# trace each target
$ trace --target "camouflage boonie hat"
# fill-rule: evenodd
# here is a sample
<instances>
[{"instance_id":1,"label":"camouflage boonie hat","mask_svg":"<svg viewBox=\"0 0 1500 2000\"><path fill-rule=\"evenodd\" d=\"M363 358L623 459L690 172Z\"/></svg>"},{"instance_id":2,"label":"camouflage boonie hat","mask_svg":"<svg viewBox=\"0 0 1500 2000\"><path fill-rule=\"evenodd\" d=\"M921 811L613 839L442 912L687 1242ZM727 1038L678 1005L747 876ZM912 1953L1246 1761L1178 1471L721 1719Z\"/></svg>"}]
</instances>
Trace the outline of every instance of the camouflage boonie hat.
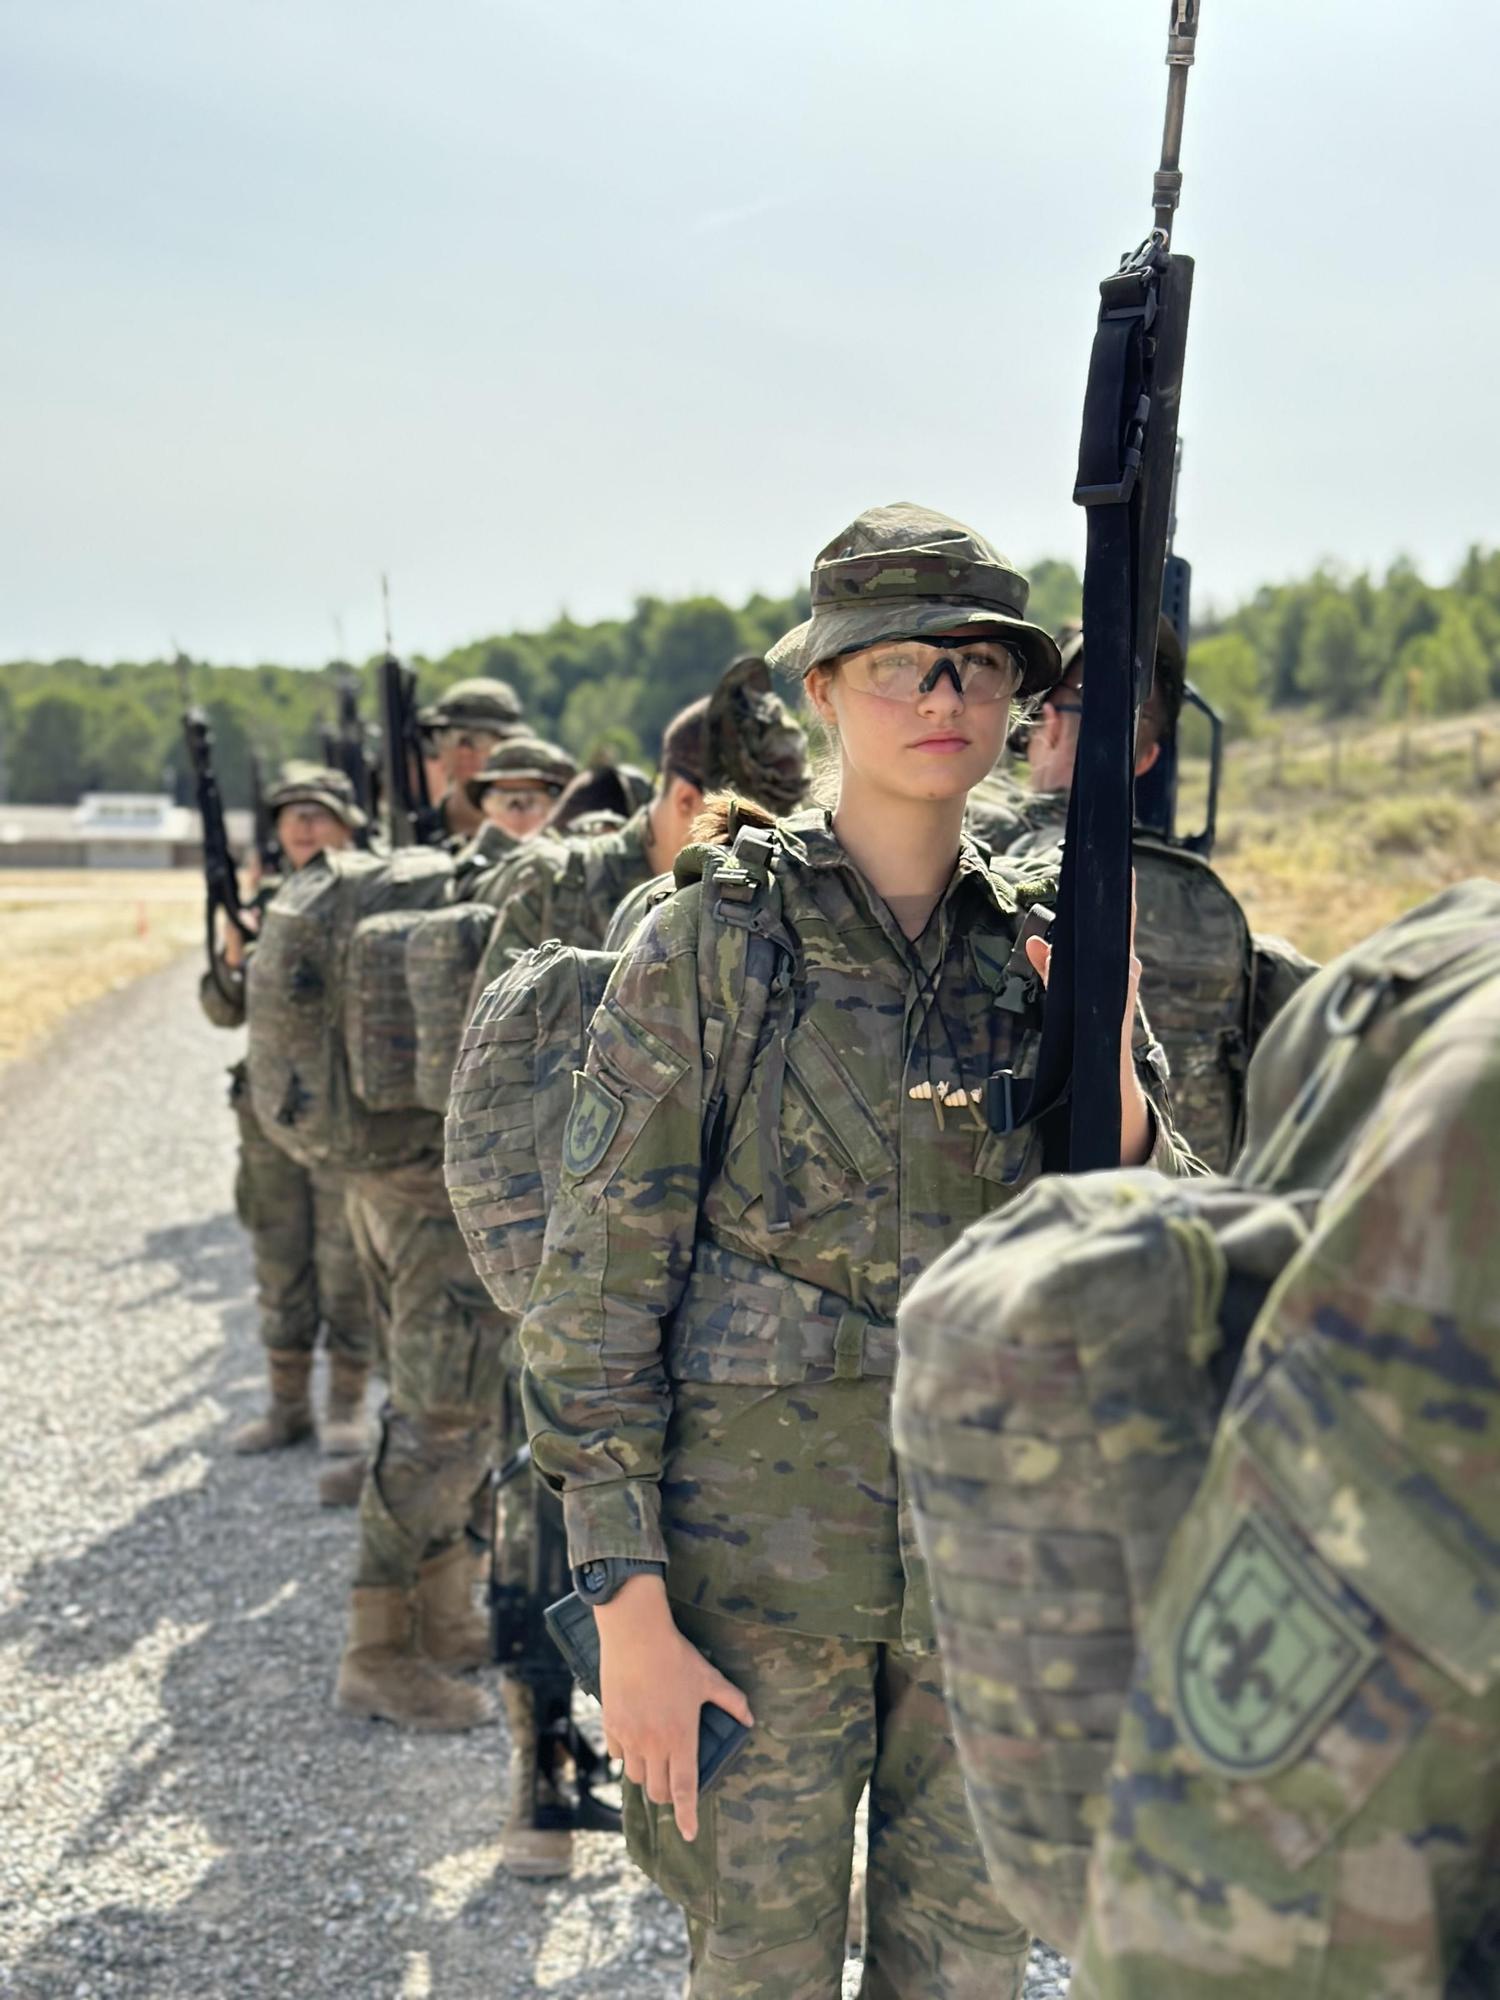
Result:
<instances>
[{"instance_id":1,"label":"camouflage boonie hat","mask_svg":"<svg viewBox=\"0 0 1500 2000\"><path fill-rule=\"evenodd\" d=\"M277 783L266 795L265 806L273 816L285 807L296 804L315 805L329 813L352 832L364 830L367 818L358 805L350 780L342 771L308 761L292 760L283 766Z\"/></svg>"},{"instance_id":2,"label":"camouflage boonie hat","mask_svg":"<svg viewBox=\"0 0 1500 2000\"><path fill-rule=\"evenodd\" d=\"M486 677L462 680L448 688L432 703L419 710L418 721L422 728L430 730L453 727L491 731L503 737L515 735L524 727L522 706L513 689L506 682Z\"/></svg>"},{"instance_id":3,"label":"camouflage boonie hat","mask_svg":"<svg viewBox=\"0 0 1500 2000\"><path fill-rule=\"evenodd\" d=\"M910 503L896 503L867 510L819 553L810 578L812 617L777 642L767 655L770 665L799 677L821 661L885 640L921 637L973 625L976 637L992 636L1014 650L1022 668L1021 696L1040 694L1056 682L1061 664L1056 643L1044 629L1025 620L1029 582L983 537L949 517Z\"/></svg>"},{"instance_id":4,"label":"camouflage boonie hat","mask_svg":"<svg viewBox=\"0 0 1500 2000\"><path fill-rule=\"evenodd\" d=\"M477 807L485 790L498 782L519 786L529 784L542 786L559 795L576 774L577 767L573 759L560 747L535 738L514 736L499 744L489 755L481 771L465 783L470 802Z\"/></svg>"},{"instance_id":5,"label":"camouflage boonie hat","mask_svg":"<svg viewBox=\"0 0 1500 2000\"><path fill-rule=\"evenodd\" d=\"M706 789L728 789L757 802L779 816L791 812L802 802L810 779L805 732L773 689L767 661L757 656L744 656L730 664L709 701L706 719Z\"/></svg>"}]
</instances>

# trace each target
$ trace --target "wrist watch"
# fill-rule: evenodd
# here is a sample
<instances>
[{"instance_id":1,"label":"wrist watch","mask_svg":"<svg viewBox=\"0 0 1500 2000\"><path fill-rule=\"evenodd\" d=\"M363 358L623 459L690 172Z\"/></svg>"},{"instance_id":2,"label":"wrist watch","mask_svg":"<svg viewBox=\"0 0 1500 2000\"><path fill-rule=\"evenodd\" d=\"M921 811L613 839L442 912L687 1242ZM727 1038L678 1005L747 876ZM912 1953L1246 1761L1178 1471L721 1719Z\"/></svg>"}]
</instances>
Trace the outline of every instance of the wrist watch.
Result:
<instances>
[{"instance_id":1,"label":"wrist watch","mask_svg":"<svg viewBox=\"0 0 1500 2000\"><path fill-rule=\"evenodd\" d=\"M630 1577L637 1574L652 1574L665 1578L665 1563L631 1558L607 1558L592 1560L574 1568L572 1574L575 1590L588 1604L597 1605L609 1602Z\"/></svg>"}]
</instances>

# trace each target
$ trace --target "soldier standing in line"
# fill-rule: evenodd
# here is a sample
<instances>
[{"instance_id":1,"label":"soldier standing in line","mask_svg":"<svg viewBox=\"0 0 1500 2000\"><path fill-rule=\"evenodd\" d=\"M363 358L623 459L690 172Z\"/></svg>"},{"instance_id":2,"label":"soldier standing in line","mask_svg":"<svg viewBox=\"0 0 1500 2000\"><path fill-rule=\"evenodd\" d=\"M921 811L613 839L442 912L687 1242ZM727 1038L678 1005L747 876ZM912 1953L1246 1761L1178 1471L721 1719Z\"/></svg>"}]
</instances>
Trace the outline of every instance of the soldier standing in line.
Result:
<instances>
[{"instance_id":1,"label":"soldier standing in line","mask_svg":"<svg viewBox=\"0 0 1500 2000\"><path fill-rule=\"evenodd\" d=\"M824 550L812 571L812 618L772 649L840 743L839 803L698 857L703 875L647 914L597 1010L562 1146L562 1178L522 1335L527 1416L536 1466L561 1491L576 1582L599 1619L605 1733L626 1764L626 1833L633 1856L688 1915L692 2000L835 2000L841 1990L856 1806L871 1785L865 1992L870 2000L1000 2000L1020 1994L1029 1940L990 1888L972 1831L934 1655L927 1586L894 1466L889 1428L895 1309L905 1286L977 1216L1005 1202L1040 1169L1036 1132L991 1133L978 1110L988 1074L1022 1054L1034 1007L1008 1011L1021 924L1018 896L961 834L967 792L996 762L1011 698L1050 687L1060 664L1051 637L1025 620L1027 583L986 541L945 517L903 504L869 511ZM1134 980L1121 1024L1122 1156L1175 1170L1189 1163L1154 1105L1155 1073L1135 1050ZM744 1049L734 1027L751 1001L733 945L739 908L789 959L760 996L762 1033ZM699 1806L696 1771L700 1706L709 1700L752 1727L751 1739ZM716 1012L705 1013L700 898L724 931L712 962ZM721 1053L750 1065L735 1105L720 1102ZM1043 972L1048 948L1033 938L1024 963Z\"/></svg>"},{"instance_id":2,"label":"soldier standing in line","mask_svg":"<svg viewBox=\"0 0 1500 2000\"><path fill-rule=\"evenodd\" d=\"M429 764L432 795L437 799L448 837L458 842L471 838L483 825L483 816L467 788L498 744L526 732L520 701L507 683L480 676L455 683L418 714Z\"/></svg>"},{"instance_id":3,"label":"soldier standing in line","mask_svg":"<svg viewBox=\"0 0 1500 2000\"><path fill-rule=\"evenodd\" d=\"M496 826L518 843L542 830L577 770L574 760L558 746L522 735L505 740L492 751L478 774L466 782L470 801L479 809L486 824Z\"/></svg>"},{"instance_id":4,"label":"soldier standing in line","mask_svg":"<svg viewBox=\"0 0 1500 2000\"><path fill-rule=\"evenodd\" d=\"M307 1171L268 1139L250 1106L244 1062L232 1069L230 1100L239 1124L240 1150L235 1186L236 1210L251 1238L270 1388L268 1409L236 1431L229 1442L236 1453L259 1453L294 1445L314 1431L309 1387L319 1326L325 1327L328 1353L327 1401L318 1434L329 1463L319 1484L326 1504L352 1504L355 1494L343 1492L348 1464L358 1465L364 1444L363 1397L372 1355L371 1315L346 1212L346 1179L334 1170ZM266 801L287 866L298 870L326 849L347 848L365 823L344 773L312 764L290 763ZM245 945L231 926L222 940L220 967L202 978L199 997L204 1011L217 1027L238 1028L245 1024Z\"/></svg>"},{"instance_id":5,"label":"soldier standing in line","mask_svg":"<svg viewBox=\"0 0 1500 2000\"><path fill-rule=\"evenodd\" d=\"M1206 860L1137 826L1134 841L1137 907L1137 949L1143 965L1142 996L1148 1018L1168 1057L1173 1115L1195 1154L1215 1172L1229 1169L1242 1136L1245 1082L1249 1059L1271 1021L1316 967L1280 937L1251 933L1239 903ZM996 848L1011 856L1039 859L1057 850L1064 834L1079 738L1084 682L1082 631L1065 648L1060 683L1046 694L1025 742L1033 790L1020 808L1020 826L1006 815L994 829ZM1176 733L1183 701L1185 660L1174 630L1163 618L1151 692L1142 708L1137 736L1136 777L1144 776Z\"/></svg>"}]
</instances>

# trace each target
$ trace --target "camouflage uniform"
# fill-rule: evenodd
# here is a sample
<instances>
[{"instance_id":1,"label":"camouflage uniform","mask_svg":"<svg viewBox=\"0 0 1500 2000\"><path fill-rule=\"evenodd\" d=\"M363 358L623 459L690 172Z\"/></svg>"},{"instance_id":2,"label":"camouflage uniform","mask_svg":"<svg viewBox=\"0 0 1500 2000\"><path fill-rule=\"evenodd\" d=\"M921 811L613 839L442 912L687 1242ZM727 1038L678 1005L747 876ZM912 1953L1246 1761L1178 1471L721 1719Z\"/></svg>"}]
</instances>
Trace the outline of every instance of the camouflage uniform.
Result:
<instances>
[{"instance_id":1,"label":"camouflage uniform","mask_svg":"<svg viewBox=\"0 0 1500 2000\"><path fill-rule=\"evenodd\" d=\"M617 903L639 883L649 880L654 873L646 853L650 834L649 807L642 807L618 830L585 838L562 840L541 836L526 845L523 853L474 891L481 900L496 900L498 910L495 927L475 981L476 995L526 952L554 938L581 947L599 947Z\"/></svg>"},{"instance_id":2,"label":"camouflage uniform","mask_svg":"<svg viewBox=\"0 0 1500 2000\"><path fill-rule=\"evenodd\" d=\"M717 1065L705 1062L697 963L699 887L685 887L645 919L596 1018L564 1145L562 1183L522 1335L527 1411L536 1464L563 1492L572 1561L620 1555L662 1561L680 1625L745 1690L761 1726L706 1799L698 1843L682 1843L669 1812L626 1790L631 1852L688 1914L696 1996L825 1996L839 1991L856 1801L867 1779L872 1788L867 1994L996 1997L1019 1991L1027 1939L988 1887L970 1827L937 1678L927 1584L890 1451L889 1412L896 1304L906 1285L971 1221L1014 1196L1040 1169L1034 1133L990 1134L969 1096L998 1065L1026 1070L1035 1053L1034 1020L996 1005L1017 930L1017 901L967 842L931 925L912 945L844 853L821 812L783 823L775 872L783 925L795 944L795 980L773 989L771 1024L717 1162L700 1158L703 1097ZM1182 1158L1163 1121L1155 1157L1170 1168Z\"/></svg>"},{"instance_id":3,"label":"camouflage uniform","mask_svg":"<svg viewBox=\"0 0 1500 2000\"><path fill-rule=\"evenodd\" d=\"M1091 1874L1088 1920L1073 1991L1089 2000L1316 1995L1323 2000L1432 2000L1500 1991L1500 1488L1491 1441L1500 1422L1500 1248L1492 1202L1500 1117L1500 966L1404 1055L1323 1202L1312 1240L1284 1273L1256 1327L1201 1491L1173 1547L1147 1623Z\"/></svg>"},{"instance_id":4,"label":"camouflage uniform","mask_svg":"<svg viewBox=\"0 0 1500 2000\"><path fill-rule=\"evenodd\" d=\"M267 1136L251 1105L244 1061L232 1067L229 1100L239 1127L239 1153L234 1190L236 1213L250 1236L260 1310L260 1336L268 1352L297 1373L316 1349L320 1326L325 1330L327 1350L341 1377L336 1427L342 1432L355 1428L364 1375L373 1358L373 1316L351 1235L345 1175L334 1169L308 1170L291 1159ZM319 804L352 826L363 824L344 774L310 764L290 763L266 801L271 810L302 801ZM245 970L220 964L201 978L199 998L205 1015L218 1027L237 1029L246 1025ZM240 1436L240 1448L247 1448L265 1425L250 1425ZM272 1358L273 1398L277 1392L277 1360ZM349 1439L339 1436L339 1449L349 1448Z\"/></svg>"},{"instance_id":5,"label":"camouflage uniform","mask_svg":"<svg viewBox=\"0 0 1500 2000\"><path fill-rule=\"evenodd\" d=\"M1250 1059L1272 1019L1317 968L1283 938L1249 932L1235 899L1206 861L1137 830L1133 842L1137 905L1136 951L1142 962L1141 993L1148 1017L1168 1056L1174 1117L1195 1154L1213 1171L1228 1171L1242 1136L1245 1081ZM1056 862L1067 819L1067 792L1034 793L1025 809L1025 827L1003 850L1011 857Z\"/></svg>"}]
</instances>

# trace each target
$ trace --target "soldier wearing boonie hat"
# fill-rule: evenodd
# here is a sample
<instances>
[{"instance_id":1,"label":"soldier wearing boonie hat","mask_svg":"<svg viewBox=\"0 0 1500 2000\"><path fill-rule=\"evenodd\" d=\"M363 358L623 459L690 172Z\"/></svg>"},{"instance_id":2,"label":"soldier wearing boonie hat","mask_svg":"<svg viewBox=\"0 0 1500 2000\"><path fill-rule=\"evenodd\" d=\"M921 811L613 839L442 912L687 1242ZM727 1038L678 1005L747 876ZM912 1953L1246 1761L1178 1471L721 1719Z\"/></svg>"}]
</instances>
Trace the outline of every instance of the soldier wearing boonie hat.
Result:
<instances>
[{"instance_id":1,"label":"soldier wearing boonie hat","mask_svg":"<svg viewBox=\"0 0 1500 2000\"><path fill-rule=\"evenodd\" d=\"M457 682L418 712L418 723L430 748L429 757L438 768L442 782L441 811L449 836L466 838L478 830L481 816L466 789L468 780L477 776L487 756L499 742L526 733L521 704L513 689L503 681L480 676Z\"/></svg>"},{"instance_id":2,"label":"soldier wearing boonie hat","mask_svg":"<svg viewBox=\"0 0 1500 2000\"><path fill-rule=\"evenodd\" d=\"M868 509L819 553L811 574L811 617L777 642L766 656L770 665L800 678L816 664L887 641L963 633L999 640L1015 654L1021 677L1016 693L1026 698L1046 691L1060 676L1060 655L1051 635L1025 618L1030 584L983 536L944 515L906 502Z\"/></svg>"},{"instance_id":3,"label":"soldier wearing boonie hat","mask_svg":"<svg viewBox=\"0 0 1500 2000\"><path fill-rule=\"evenodd\" d=\"M353 1502L343 1473L358 1460L364 1443L363 1400L374 1340L369 1307L346 1212L344 1176L332 1168L305 1169L272 1143L252 1111L243 1060L231 1070L230 1102L239 1125L239 1158L234 1189L236 1210L250 1237L269 1380L269 1401L263 1414L238 1427L228 1442L235 1453L256 1454L292 1446L312 1434L311 1376L321 1329L328 1352L327 1401L318 1436L331 1463L320 1481L320 1496L338 1505ZM347 775L336 769L301 760L286 763L265 801L289 872L307 866L323 849L347 847L367 826ZM199 1000L216 1026L240 1028L246 1022L245 945L231 928L221 942L222 963L202 981ZM276 886L264 884L256 901L262 909Z\"/></svg>"},{"instance_id":4,"label":"soldier wearing boonie hat","mask_svg":"<svg viewBox=\"0 0 1500 2000\"><path fill-rule=\"evenodd\" d=\"M469 799L486 817L520 839L537 830L547 819L561 793L576 774L576 764L564 749L539 739L519 736L502 741L491 753L480 772L465 783Z\"/></svg>"},{"instance_id":5,"label":"soldier wearing boonie hat","mask_svg":"<svg viewBox=\"0 0 1500 2000\"><path fill-rule=\"evenodd\" d=\"M739 828L727 802L720 845L696 835L666 893L625 943L577 1073L545 1243L520 1335L533 1466L561 1495L576 1586L593 1604L601 1646L605 1737L625 1760L625 1836L634 1859L686 1913L692 2000L836 2000L842 1988L860 1795L870 1790L863 1992L889 2000L1020 2000L1029 1938L988 1881L970 1816L934 1648L930 1595L890 1442L895 1313L905 1289L981 1215L1006 1205L1041 1168L1036 1128L994 1132L982 1113L986 1079L1037 1046L1045 946L1022 943L1026 905L1056 884L1004 879L961 831L967 794L997 759L1013 698L1056 680L1056 643L1025 617L1026 581L977 534L930 510L902 504L865 513L817 557L809 618L768 656L796 676L839 747L838 803ZM1138 1049L1133 992L1119 1020L1122 1161L1186 1166ZM746 1724L749 1738L699 1801L697 1747L704 1701Z\"/></svg>"}]
</instances>

